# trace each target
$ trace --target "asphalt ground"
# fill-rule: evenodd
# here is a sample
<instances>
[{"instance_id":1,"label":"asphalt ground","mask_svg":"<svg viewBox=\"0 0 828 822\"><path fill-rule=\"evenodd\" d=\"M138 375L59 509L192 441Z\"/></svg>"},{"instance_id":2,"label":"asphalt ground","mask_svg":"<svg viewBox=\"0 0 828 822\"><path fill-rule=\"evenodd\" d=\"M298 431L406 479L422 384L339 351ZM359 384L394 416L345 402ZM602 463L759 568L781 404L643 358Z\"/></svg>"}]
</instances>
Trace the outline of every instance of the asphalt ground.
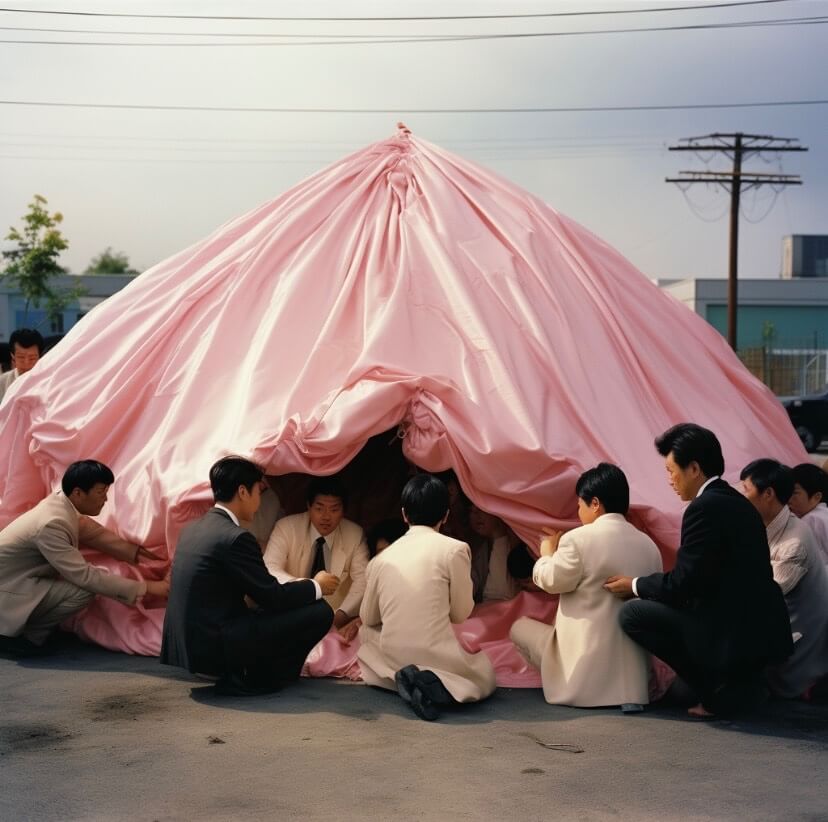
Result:
<instances>
[{"instance_id":1,"label":"asphalt ground","mask_svg":"<svg viewBox=\"0 0 828 822\"><path fill-rule=\"evenodd\" d=\"M250 698L217 698L211 686L148 658L112 653L66 636L54 656L33 660L0 660L0 820L316 820L672 820L828 820L828 705L772 701L750 718L704 723L687 721L683 707L651 706L644 714L624 716L616 709L576 709L546 705L539 690L500 689L488 701L446 714L436 723L423 722L394 694L339 680L303 680L275 695Z\"/></svg>"}]
</instances>

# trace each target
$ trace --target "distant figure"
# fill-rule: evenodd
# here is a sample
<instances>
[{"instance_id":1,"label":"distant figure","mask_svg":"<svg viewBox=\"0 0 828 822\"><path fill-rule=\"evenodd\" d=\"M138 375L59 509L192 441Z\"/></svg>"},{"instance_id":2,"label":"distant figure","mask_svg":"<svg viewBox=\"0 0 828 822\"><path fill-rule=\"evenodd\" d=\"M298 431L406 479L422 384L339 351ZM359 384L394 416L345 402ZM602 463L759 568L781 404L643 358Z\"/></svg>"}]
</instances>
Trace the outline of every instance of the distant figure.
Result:
<instances>
[{"instance_id":1,"label":"distant figure","mask_svg":"<svg viewBox=\"0 0 828 822\"><path fill-rule=\"evenodd\" d=\"M472 548L472 577L474 585L474 598L476 602L513 599L522 589L518 582L510 573L508 567L508 559L512 550L522 544L519 538L501 519L484 511L475 505L471 505L469 512L469 521L472 531L481 538Z\"/></svg>"},{"instance_id":2,"label":"distant figure","mask_svg":"<svg viewBox=\"0 0 828 822\"><path fill-rule=\"evenodd\" d=\"M407 532L408 527L402 519L397 518L393 518L382 521L370 529L366 537L367 545L370 557L373 558L387 548Z\"/></svg>"},{"instance_id":3,"label":"distant figure","mask_svg":"<svg viewBox=\"0 0 828 822\"><path fill-rule=\"evenodd\" d=\"M649 660L647 654L623 633L617 620L623 603L603 589L607 578L620 573L641 576L662 571L662 560L655 542L624 519L629 507L629 486L623 471L615 465L601 463L580 475L577 482L578 514L583 526L568 532L552 531L541 543L541 556L535 564L533 578L536 585L551 594L561 594L554 625L548 625L524 616L513 624L510 637L524 657L541 671L544 695L548 703L587 707L622 704L628 710L637 710L648 701Z\"/></svg>"},{"instance_id":4,"label":"distant figure","mask_svg":"<svg viewBox=\"0 0 828 822\"><path fill-rule=\"evenodd\" d=\"M9 344L11 359L11 369L0 376L0 403L2 403L6 392L10 385L21 375L31 370L43 354L44 342L42 335L36 330L23 328L13 331L9 339Z\"/></svg>"},{"instance_id":5,"label":"distant figure","mask_svg":"<svg viewBox=\"0 0 828 822\"><path fill-rule=\"evenodd\" d=\"M365 569L369 558L362 527L344 518L347 501L347 492L338 476L312 478L307 494L307 512L286 517L277 522L270 536L264 556L267 569L283 583L297 579L313 577L319 570L326 570L339 580L335 590L325 597L334 612L334 626L347 641L357 635L359 624L354 622L358 616L365 585Z\"/></svg>"},{"instance_id":6,"label":"distant figure","mask_svg":"<svg viewBox=\"0 0 828 822\"><path fill-rule=\"evenodd\" d=\"M161 663L182 667L194 673L217 676L216 692L223 695L246 696L272 692L298 678L309 651L327 633L333 618L332 609L320 598L335 589L336 579L323 570L314 578L282 584L266 570L259 545L252 534L239 526L240 519L251 520L259 507L263 473L255 464L239 457L227 457L212 465L209 476L216 506L183 530L178 541L172 569L170 597L164 621ZM246 597L258 607L249 609Z\"/></svg>"},{"instance_id":7,"label":"distant figure","mask_svg":"<svg viewBox=\"0 0 828 822\"><path fill-rule=\"evenodd\" d=\"M670 572L636 577L611 576L605 587L620 598L639 597L623 605L619 621L629 637L669 665L696 693L701 702L688 710L691 718L706 719L717 713L731 713L749 708L761 695L763 669L770 663L781 663L793 650L787 608L779 586L774 582L765 528L756 510L743 495L720 479L725 467L720 444L714 433L690 422L669 428L654 442L657 450L664 458L670 484L681 499L690 502L684 513L675 566Z\"/></svg>"},{"instance_id":8,"label":"distant figure","mask_svg":"<svg viewBox=\"0 0 828 822\"><path fill-rule=\"evenodd\" d=\"M358 655L364 681L369 684L398 692L420 718L430 721L436 719L442 710L457 703L478 701L490 695L495 689L494 669L484 653L469 654L460 647L451 625L468 619L473 607L469 545L438 533L448 514L448 491L440 480L428 474L418 474L407 483L402 494L402 514L409 527L409 531L369 563L367 585L360 613L363 625L360 631L361 645Z\"/></svg>"},{"instance_id":9,"label":"distant figure","mask_svg":"<svg viewBox=\"0 0 828 822\"><path fill-rule=\"evenodd\" d=\"M828 564L828 504L828 476L822 468L811 463L804 463L793 467L794 490L789 502L790 510L808 526L814 535L817 549L824 563Z\"/></svg>"},{"instance_id":10,"label":"distant figure","mask_svg":"<svg viewBox=\"0 0 828 822\"><path fill-rule=\"evenodd\" d=\"M81 544L126 562L137 564L140 557L153 557L144 548L130 543L88 518L99 514L107 499L108 488L115 480L109 467L93 459L70 464L63 476L60 490L51 494L32 509L18 517L0 533L0 651L21 656L42 653L49 636L65 618L85 607L98 593L129 605L135 605L146 595L166 597L169 587L166 581L139 581L108 572L89 564L79 550Z\"/></svg>"},{"instance_id":11,"label":"distant figure","mask_svg":"<svg viewBox=\"0 0 828 822\"><path fill-rule=\"evenodd\" d=\"M794 653L768 676L771 689L780 696L791 698L801 696L819 679L828 673L828 571L815 545L813 534L806 524L790 511L787 504L794 487L794 471L772 459L761 459L752 462L743 469L741 476L745 495L757 509L766 527L774 578L783 592L788 609L794 642Z\"/></svg>"}]
</instances>

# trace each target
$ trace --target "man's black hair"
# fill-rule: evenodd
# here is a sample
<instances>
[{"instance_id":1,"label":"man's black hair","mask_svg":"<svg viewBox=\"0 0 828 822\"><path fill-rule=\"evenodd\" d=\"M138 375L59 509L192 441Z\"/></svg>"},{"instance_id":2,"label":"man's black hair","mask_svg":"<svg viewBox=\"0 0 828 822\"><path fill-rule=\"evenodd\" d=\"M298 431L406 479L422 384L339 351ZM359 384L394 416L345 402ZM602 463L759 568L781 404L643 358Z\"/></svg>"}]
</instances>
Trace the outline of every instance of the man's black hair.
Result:
<instances>
[{"instance_id":1,"label":"man's black hair","mask_svg":"<svg viewBox=\"0 0 828 822\"><path fill-rule=\"evenodd\" d=\"M629 484L623 471L618 466L603 462L581 474L576 485L576 493L588 506L593 498L597 498L603 506L607 513L618 513L626 515L629 508Z\"/></svg>"},{"instance_id":2,"label":"man's black hair","mask_svg":"<svg viewBox=\"0 0 828 822\"><path fill-rule=\"evenodd\" d=\"M248 491L252 492L254 486L263 479L264 473L259 466L247 459L237 456L229 456L221 459L212 466L209 473L210 482L215 502L230 502L236 495L240 486L244 486Z\"/></svg>"},{"instance_id":3,"label":"man's black hair","mask_svg":"<svg viewBox=\"0 0 828 822\"><path fill-rule=\"evenodd\" d=\"M36 345L38 349L39 355L42 355L44 350L44 339L38 330L23 328L12 332L9 338L9 347L11 355L15 355L15 345L24 348L29 348Z\"/></svg>"},{"instance_id":4,"label":"man's black hair","mask_svg":"<svg viewBox=\"0 0 828 822\"><path fill-rule=\"evenodd\" d=\"M752 461L744 468L739 476L742 481L749 479L761 494L768 488L772 488L779 502L783 505L787 504L794 490L794 475L792 469L773 459L763 458Z\"/></svg>"},{"instance_id":5,"label":"man's black hair","mask_svg":"<svg viewBox=\"0 0 828 822\"><path fill-rule=\"evenodd\" d=\"M428 474L418 474L409 480L403 489L401 502L406 518L411 525L423 525L434 527L445 517L449 506L449 495L445 484L435 476Z\"/></svg>"},{"instance_id":6,"label":"man's black hair","mask_svg":"<svg viewBox=\"0 0 828 822\"><path fill-rule=\"evenodd\" d=\"M339 475L331 475L333 476L313 477L308 487L306 498L309 506L313 504L317 496L330 496L338 498L341 500L343 507L347 507L348 497L347 491Z\"/></svg>"},{"instance_id":7,"label":"man's black hair","mask_svg":"<svg viewBox=\"0 0 828 822\"><path fill-rule=\"evenodd\" d=\"M685 469L695 460L704 476L708 478L723 475L725 465L720 444L714 432L692 423L681 423L670 428L655 440L655 447L660 455L666 457L672 452L673 459L680 468Z\"/></svg>"},{"instance_id":8,"label":"man's black hair","mask_svg":"<svg viewBox=\"0 0 828 822\"><path fill-rule=\"evenodd\" d=\"M820 467L812 463L803 463L795 466L792 470L795 483L800 485L805 491L809 497L813 497L816 493L822 493L822 502L826 502L828 497L828 474Z\"/></svg>"},{"instance_id":9,"label":"man's black hair","mask_svg":"<svg viewBox=\"0 0 828 822\"><path fill-rule=\"evenodd\" d=\"M84 460L72 463L65 472L62 478L61 486L64 494L69 496L75 488L79 488L82 492L87 493L91 490L93 486L99 483L109 486L114 482L114 476L110 468L101 462L94 460Z\"/></svg>"}]
</instances>

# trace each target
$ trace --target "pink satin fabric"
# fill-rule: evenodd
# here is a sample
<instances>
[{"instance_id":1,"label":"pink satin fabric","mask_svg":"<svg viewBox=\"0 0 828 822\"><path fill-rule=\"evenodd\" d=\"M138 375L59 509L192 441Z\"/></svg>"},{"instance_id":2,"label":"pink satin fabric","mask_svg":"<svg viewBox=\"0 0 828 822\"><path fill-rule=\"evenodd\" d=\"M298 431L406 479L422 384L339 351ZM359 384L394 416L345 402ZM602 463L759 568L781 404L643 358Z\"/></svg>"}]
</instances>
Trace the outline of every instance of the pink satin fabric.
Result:
<instances>
[{"instance_id":1,"label":"pink satin fabric","mask_svg":"<svg viewBox=\"0 0 828 822\"><path fill-rule=\"evenodd\" d=\"M653 285L618 253L576 223L491 172L400 130L397 135L356 152L153 268L87 315L33 371L14 382L0 411L0 525L6 524L57 486L65 468L79 458L97 458L111 466L117 478L100 520L126 538L171 558L180 528L209 506L208 467L223 454L240 453L257 461L270 473L332 474L348 463L370 436L402 423L406 458L427 471L453 468L474 503L505 520L528 544L536 545L541 526L577 526L574 486L579 473L605 459L621 465L630 479L633 521L653 536L671 565L683 506L667 485L662 461L653 450L653 437L677 421L695 421L718 432L733 482L746 462L763 455L798 464L806 457L783 409L766 387L748 373L715 329ZM78 633L104 645L133 653L158 653L160 612L127 609L100 598L76 623ZM162 562L148 573L163 575Z\"/></svg>"}]
</instances>

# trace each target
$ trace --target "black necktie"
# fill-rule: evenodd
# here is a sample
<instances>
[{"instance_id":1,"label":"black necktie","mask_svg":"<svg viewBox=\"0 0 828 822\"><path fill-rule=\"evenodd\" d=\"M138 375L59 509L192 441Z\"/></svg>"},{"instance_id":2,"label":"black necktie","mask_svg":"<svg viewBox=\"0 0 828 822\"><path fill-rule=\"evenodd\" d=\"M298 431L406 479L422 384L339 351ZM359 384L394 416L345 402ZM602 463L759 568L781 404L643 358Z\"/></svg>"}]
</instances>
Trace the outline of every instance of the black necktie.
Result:
<instances>
[{"instance_id":1,"label":"black necktie","mask_svg":"<svg viewBox=\"0 0 828 822\"><path fill-rule=\"evenodd\" d=\"M325 561L324 554L325 538L321 536L314 542L314 558L310 575L312 579L319 572L325 570Z\"/></svg>"}]
</instances>

